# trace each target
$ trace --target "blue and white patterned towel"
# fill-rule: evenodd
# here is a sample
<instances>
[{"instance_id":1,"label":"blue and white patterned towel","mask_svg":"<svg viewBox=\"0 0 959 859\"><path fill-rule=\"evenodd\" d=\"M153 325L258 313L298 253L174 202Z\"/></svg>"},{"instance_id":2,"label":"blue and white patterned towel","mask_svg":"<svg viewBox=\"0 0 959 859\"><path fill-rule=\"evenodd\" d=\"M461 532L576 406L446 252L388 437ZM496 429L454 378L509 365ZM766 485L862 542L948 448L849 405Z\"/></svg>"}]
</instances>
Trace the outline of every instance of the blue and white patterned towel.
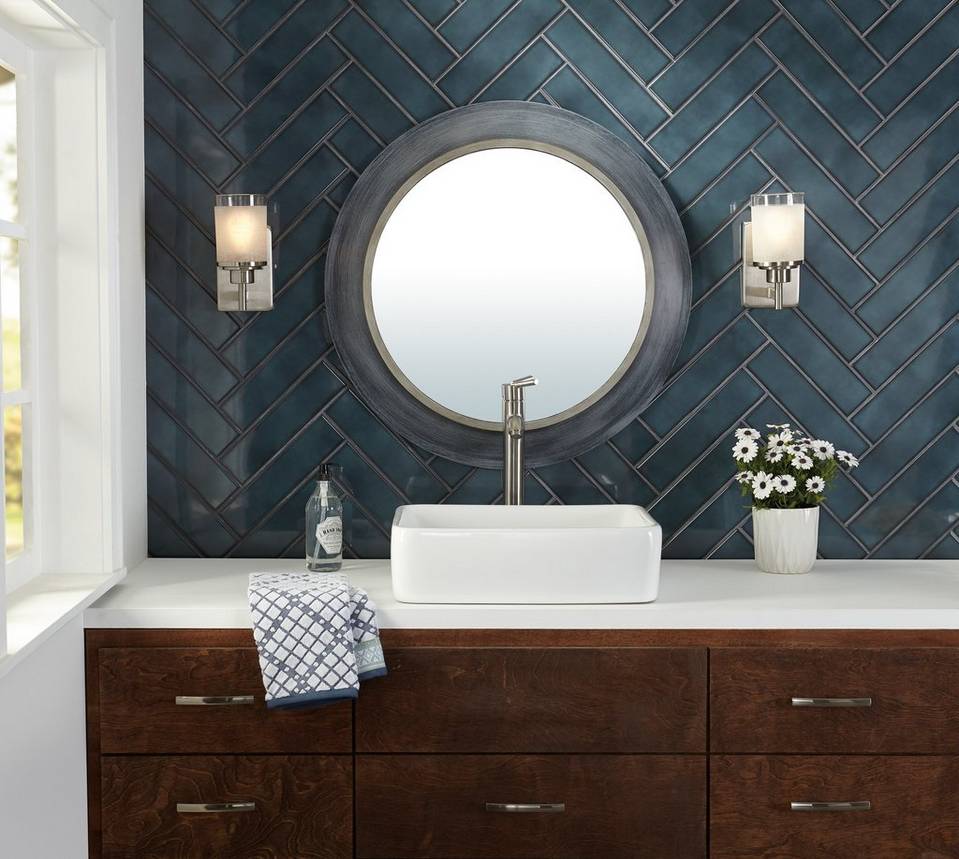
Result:
<instances>
[{"instance_id":1,"label":"blue and white patterned towel","mask_svg":"<svg viewBox=\"0 0 959 859\"><path fill-rule=\"evenodd\" d=\"M250 575L248 593L256 642L268 708L295 708L357 697L360 681L387 674L376 622L375 607L364 590L352 587L342 574L302 573L258 573Z\"/></svg>"}]
</instances>

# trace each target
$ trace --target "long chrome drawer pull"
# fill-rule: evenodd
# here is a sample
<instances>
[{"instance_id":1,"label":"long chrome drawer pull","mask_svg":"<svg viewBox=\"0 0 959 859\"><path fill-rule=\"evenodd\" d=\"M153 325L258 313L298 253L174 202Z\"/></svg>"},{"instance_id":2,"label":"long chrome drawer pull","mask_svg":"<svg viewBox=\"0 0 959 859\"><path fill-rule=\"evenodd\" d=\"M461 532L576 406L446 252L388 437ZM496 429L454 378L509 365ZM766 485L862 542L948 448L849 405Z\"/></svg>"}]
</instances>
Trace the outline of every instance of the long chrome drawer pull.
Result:
<instances>
[{"instance_id":1,"label":"long chrome drawer pull","mask_svg":"<svg viewBox=\"0 0 959 859\"><path fill-rule=\"evenodd\" d=\"M218 803L177 803L177 813L210 813L233 812L250 812L256 810L255 802L222 802Z\"/></svg>"},{"instance_id":2,"label":"long chrome drawer pull","mask_svg":"<svg viewBox=\"0 0 959 859\"><path fill-rule=\"evenodd\" d=\"M792 697L791 702L793 707L832 708L858 708L871 707L873 702L872 697L857 697L853 698L831 697Z\"/></svg>"},{"instance_id":3,"label":"long chrome drawer pull","mask_svg":"<svg viewBox=\"0 0 959 859\"><path fill-rule=\"evenodd\" d=\"M485 806L486 812L517 813L554 813L565 812L565 803L496 803L486 802Z\"/></svg>"},{"instance_id":4,"label":"long chrome drawer pull","mask_svg":"<svg viewBox=\"0 0 959 859\"><path fill-rule=\"evenodd\" d=\"M818 812L823 811L830 812L863 811L867 811L871 810L871 801L829 802L812 802L791 802L790 807L792 811Z\"/></svg>"},{"instance_id":5,"label":"long chrome drawer pull","mask_svg":"<svg viewBox=\"0 0 959 859\"><path fill-rule=\"evenodd\" d=\"M254 703L254 695L231 695L227 696L175 696L175 704L183 706L218 706L251 705Z\"/></svg>"}]
</instances>

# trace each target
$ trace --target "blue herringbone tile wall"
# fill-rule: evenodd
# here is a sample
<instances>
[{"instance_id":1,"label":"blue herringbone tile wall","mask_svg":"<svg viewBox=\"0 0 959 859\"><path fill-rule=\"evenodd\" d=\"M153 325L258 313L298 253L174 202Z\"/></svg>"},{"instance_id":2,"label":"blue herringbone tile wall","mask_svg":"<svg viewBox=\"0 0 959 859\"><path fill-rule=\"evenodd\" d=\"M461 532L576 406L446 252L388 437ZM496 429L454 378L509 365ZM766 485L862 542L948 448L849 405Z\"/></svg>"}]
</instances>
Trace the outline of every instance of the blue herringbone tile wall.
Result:
<instances>
[{"instance_id":1,"label":"blue herringbone tile wall","mask_svg":"<svg viewBox=\"0 0 959 859\"><path fill-rule=\"evenodd\" d=\"M323 305L324 250L338 210L357 176L383 147L412 126L453 107L496 98L556 104L598 121L633 146L661 177L681 214L694 260L694 301L686 343L668 385L644 414L617 438L574 460L530 474L527 495L533 503L624 502L646 504L664 528L667 557L745 557L751 554L749 519L731 479L730 432L742 420L758 425L787 420L862 456L862 467L831 494L822 523L821 550L826 557L959 558L959 372L959 108L959 3L940 0L156 0L148 0L145 21L150 547L153 555L294 555L300 553L303 510L315 466L329 457L345 466L353 491L351 554L385 557L394 506L407 502L496 503L500 475L435 458L398 437L359 400L332 350ZM785 188L806 191L809 210L801 308L790 312L745 312L740 306L728 205L755 192ZM281 206L277 309L261 315L218 314L214 299L213 194L226 191L269 193Z\"/></svg>"}]
</instances>

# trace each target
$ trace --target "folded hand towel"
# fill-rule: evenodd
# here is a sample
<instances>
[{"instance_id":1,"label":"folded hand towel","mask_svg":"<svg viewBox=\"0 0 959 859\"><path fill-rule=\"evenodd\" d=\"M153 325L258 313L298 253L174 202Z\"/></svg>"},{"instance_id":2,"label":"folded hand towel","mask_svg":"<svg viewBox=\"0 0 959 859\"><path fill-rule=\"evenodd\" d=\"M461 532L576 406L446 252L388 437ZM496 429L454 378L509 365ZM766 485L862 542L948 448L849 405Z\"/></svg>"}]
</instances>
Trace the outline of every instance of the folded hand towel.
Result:
<instances>
[{"instance_id":1,"label":"folded hand towel","mask_svg":"<svg viewBox=\"0 0 959 859\"><path fill-rule=\"evenodd\" d=\"M288 708L306 706L357 697L360 681L387 674L377 628L375 607L364 590L352 587L342 574L298 573L259 573L250 575L248 592L254 631L268 708Z\"/></svg>"}]
</instances>

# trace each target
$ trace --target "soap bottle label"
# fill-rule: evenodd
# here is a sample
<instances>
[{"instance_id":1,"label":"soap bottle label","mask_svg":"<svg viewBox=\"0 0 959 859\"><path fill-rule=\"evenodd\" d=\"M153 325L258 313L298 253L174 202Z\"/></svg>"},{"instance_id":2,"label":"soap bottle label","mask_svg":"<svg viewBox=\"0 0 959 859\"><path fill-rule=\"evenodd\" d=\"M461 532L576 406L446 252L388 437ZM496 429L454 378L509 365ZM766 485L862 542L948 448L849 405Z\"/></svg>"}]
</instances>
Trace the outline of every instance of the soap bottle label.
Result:
<instances>
[{"instance_id":1,"label":"soap bottle label","mask_svg":"<svg viewBox=\"0 0 959 859\"><path fill-rule=\"evenodd\" d=\"M333 556L340 555L342 548L342 538L343 534L342 519L340 516L331 516L316 525L316 537L323 549L328 555Z\"/></svg>"}]
</instances>

